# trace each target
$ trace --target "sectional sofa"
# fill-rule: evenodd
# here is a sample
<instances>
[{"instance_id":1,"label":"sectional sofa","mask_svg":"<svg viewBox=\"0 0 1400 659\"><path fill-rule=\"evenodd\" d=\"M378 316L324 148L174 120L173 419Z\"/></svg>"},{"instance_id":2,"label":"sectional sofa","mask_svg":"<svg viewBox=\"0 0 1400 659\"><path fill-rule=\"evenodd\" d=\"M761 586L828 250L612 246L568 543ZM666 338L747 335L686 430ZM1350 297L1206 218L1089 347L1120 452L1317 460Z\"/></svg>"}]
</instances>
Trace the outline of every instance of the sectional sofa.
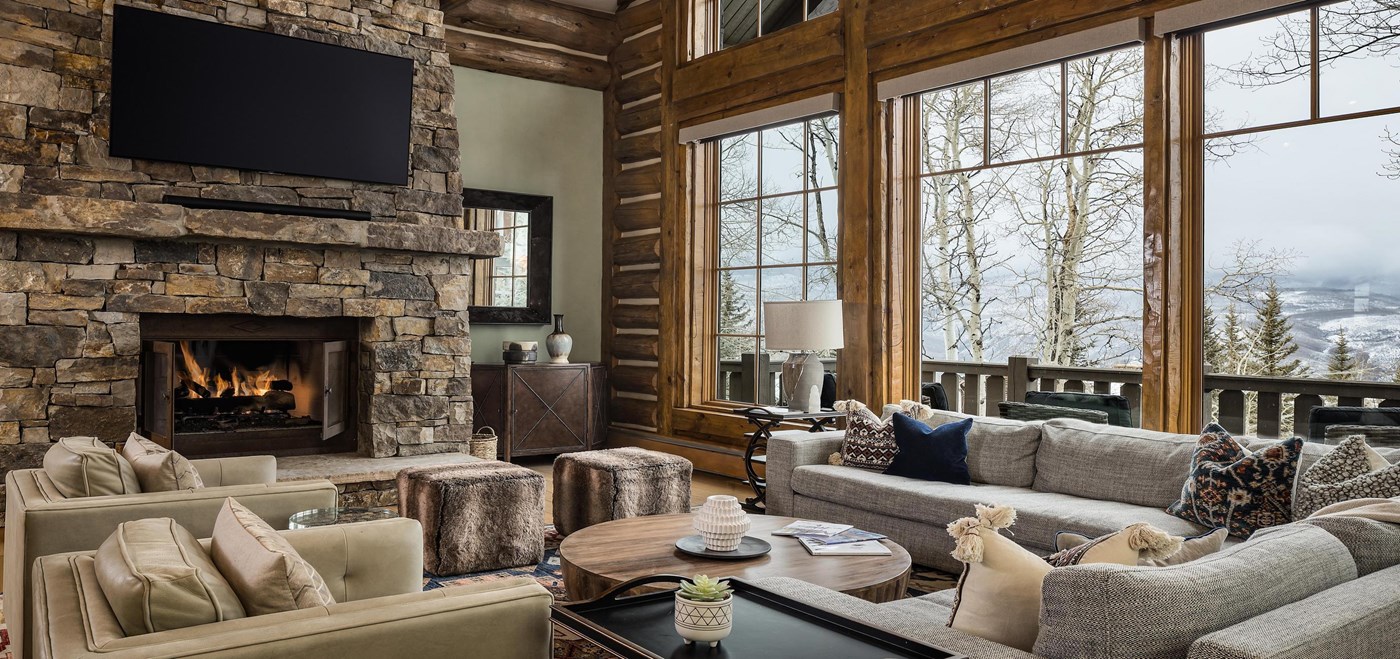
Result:
<instances>
[{"instance_id":1,"label":"sectional sofa","mask_svg":"<svg viewBox=\"0 0 1400 659\"><path fill-rule=\"evenodd\" d=\"M1355 518L1314 518L1260 531L1244 542L1231 541L1222 551L1183 565L1161 568L1089 564L1054 570L1043 585L1040 635L1033 655L947 629L952 591L877 606L800 582L779 580L766 584L790 595L974 657L1130 658L1250 659L1296 657L1400 657L1400 525ZM956 572L962 568L949 554L954 546L944 526L971 513L976 502L1012 505L1019 513L1010 538L1035 553L1051 553L1059 530L1096 536L1146 521L1177 535L1193 535L1208 530L1163 512L1177 497L1187 474L1196 437L1061 420L1026 422L976 417L968 437L972 486L928 482L827 464L830 454L839 450L842 433L777 432L767 447L768 506L771 513L845 523L886 534L908 549L916 562ZM1299 468L1300 473L1333 447L1307 443ZM957 413L937 412L931 425L967 418ZM1376 449L1392 463L1400 461L1400 449Z\"/></svg>"}]
</instances>

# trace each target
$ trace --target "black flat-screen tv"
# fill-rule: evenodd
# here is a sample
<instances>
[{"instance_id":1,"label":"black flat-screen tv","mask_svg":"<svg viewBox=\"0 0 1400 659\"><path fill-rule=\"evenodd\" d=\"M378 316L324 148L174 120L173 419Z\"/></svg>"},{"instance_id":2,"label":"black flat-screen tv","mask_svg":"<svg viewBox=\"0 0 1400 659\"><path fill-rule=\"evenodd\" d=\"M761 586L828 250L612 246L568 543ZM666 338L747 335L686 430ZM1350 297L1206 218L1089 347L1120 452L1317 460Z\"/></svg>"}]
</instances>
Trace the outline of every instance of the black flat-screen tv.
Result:
<instances>
[{"instance_id":1,"label":"black flat-screen tv","mask_svg":"<svg viewBox=\"0 0 1400 659\"><path fill-rule=\"evenodd\" d=\"M400 185L408 183L413 60L119 5L114 8L110 150L115 156Z\"/></svg>"}]
</instances>

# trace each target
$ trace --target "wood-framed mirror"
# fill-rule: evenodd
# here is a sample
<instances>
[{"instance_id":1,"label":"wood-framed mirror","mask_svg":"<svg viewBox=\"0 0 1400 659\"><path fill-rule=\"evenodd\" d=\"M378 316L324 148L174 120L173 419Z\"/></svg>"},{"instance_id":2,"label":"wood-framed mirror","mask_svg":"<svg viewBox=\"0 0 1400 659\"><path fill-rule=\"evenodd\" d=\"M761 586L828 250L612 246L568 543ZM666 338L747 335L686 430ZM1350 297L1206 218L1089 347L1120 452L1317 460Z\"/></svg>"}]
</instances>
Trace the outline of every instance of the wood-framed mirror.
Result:
<instances>
[{"instance_id":1,"label":"wood-framed mirror","mask_svg":"<svg viewBox=\"0 0 1400 659\"><path fill-rule=\"evenodd\" d=\"M482 259L475 262L469 313L473 324L549 324L551 310L552 197L467 188L463 189L464 217L466 229L492 231L502 235L503 255L490 260Z\"/></svg>"}]
</instances>

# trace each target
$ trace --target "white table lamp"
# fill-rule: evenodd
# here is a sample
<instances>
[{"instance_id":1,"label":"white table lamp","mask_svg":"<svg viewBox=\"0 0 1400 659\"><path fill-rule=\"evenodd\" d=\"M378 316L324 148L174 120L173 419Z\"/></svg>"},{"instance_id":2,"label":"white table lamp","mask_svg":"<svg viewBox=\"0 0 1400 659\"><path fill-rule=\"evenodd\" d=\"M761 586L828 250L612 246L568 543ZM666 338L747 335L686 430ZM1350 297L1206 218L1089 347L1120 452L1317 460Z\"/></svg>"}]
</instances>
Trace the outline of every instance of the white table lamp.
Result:
<instances>
[{"instance_id":1,"label":"white table lamp","mask_svg":"<svg viewBox=\"0 0 1400 659\"><path fill-rule=\"evenodd\" d=\"M840 349L844 347L844 335L842 305L840 300L793 302L765 302L763 308L765 328L765 347L768 351L789 352L790 356L782 366L783 391L790 411L815 412L821 409L820 402L825 370L816 351Z\"/></svg>"}]
</instances>

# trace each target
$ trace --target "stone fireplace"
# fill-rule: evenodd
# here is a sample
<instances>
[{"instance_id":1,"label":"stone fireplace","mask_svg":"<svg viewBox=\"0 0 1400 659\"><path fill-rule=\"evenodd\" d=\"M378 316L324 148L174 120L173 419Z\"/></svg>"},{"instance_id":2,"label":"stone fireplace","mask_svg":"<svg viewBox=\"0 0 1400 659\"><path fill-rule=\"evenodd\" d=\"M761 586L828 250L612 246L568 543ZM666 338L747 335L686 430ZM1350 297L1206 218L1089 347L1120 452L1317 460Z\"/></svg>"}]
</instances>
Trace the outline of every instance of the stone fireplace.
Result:
<instances>
[{"instance_id":1,"label":"stone fireplace","mask_svg":"<svg viewBox=\"0 0 1400 659\"><path fill-rule=\"evenodd\" d=\"M286 453L352 449L373 458L453 451L471 434L470 341L467 316L471 261L500 253L497 235L463 229L453 87L437 0L291 0L264 4L224 0L124 4L410 58L414 65L409 185L396 186L112 157L109 152L111 3L16 3L17 26L0 37L0 470L36 466L52 441L70 435L94 435L113 443L136 429L168 436L182 450L207 432L207 455L264 451L281 439ZM277 204L369 214L370 221L163 204L167 196ZM261 381L225 389L178 379L174 360L183 360L182 340L207 378L231 378L234 365L275 371ZM249 432L263 435L260 445L236 441ZM233 342L264 342L260 350Z\"/></svg>"}]
</instances>

